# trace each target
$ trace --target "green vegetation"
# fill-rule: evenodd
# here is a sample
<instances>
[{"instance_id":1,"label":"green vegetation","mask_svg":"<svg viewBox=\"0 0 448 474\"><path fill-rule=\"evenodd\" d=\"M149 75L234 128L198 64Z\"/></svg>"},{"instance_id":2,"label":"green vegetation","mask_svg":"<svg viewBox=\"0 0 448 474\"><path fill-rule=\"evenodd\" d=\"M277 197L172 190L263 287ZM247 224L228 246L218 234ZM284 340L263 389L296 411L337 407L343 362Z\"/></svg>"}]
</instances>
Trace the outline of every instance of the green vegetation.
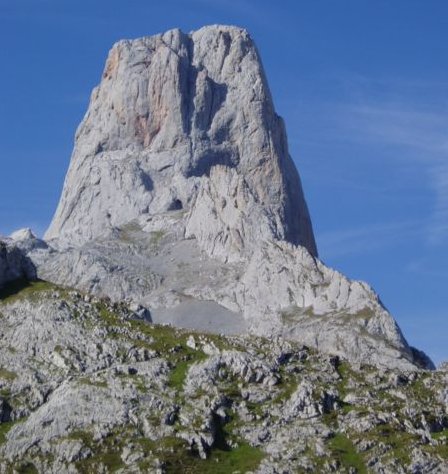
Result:
<instances>
[{"instance_id":1,"label":"green vegetation","mask_svg":"<svg viewBox=\"0 0 448 474\"><path fill-rule=\"evenodd\" d=\"M116 314L109 310L105 303L106 302L100 302L96 304L96 309L98 310L100 318L109 326L120 326L123 322Z\"/></svg>"},{"instance_id":2,"label":"green vegetation","mask_svg":"<svg viewBox=\"0 0 448 474\"><path fill-rule=\"evenodd\" d=\"M0 423L0 445L2 445L6 440L6 436L7 434L10 430L16 423L16 422L11 421L9 422Z\"/></svg>"},{"instance_id":3,"label":"green vegetation","mask_svg":"<svg viewBox=\"0 0 448 474\"><path fill-rule=\"evenodd\" d=\"M32 462L23 462L20 466L16 468L15 472L19 474L38 474L38 470Z\"/></svg>"},{"instance_id":4,"label":"green vegetation","mask_svg":"<svg viewBox=\"0 0 448 474\"><path fill-rule=\"evenodd\" d=\"M187 373L191 364L205 360L208 357L201 351L192 349L186 345L190 333L167 326L155 325L150 325L145 322L132 319L129 323L131 328L141 336L146 336L148 340L143 342L145 346L162 354L170 361L173 366L169 379L169 385L176 390L181 390ZM139 340L140 344L141 345L143 341Z\"/></svg>"},{"instance_id":5,"label":"green vegetation","mask_svg":"<svg viewBox=\"0 0 448 474\"><path fill-rule=\"evenodd\" d=\"M413 397L421 402L425 403L429 401L433 398L433 393L431 389L427 388L424 382L430 375L426 373L422 373L424 374L419 374L418 378L409 386L409 391L411 391Z\"/></svg>"},{"instance_id":6,"label":"green vegetation","mask_svg":"<svg viewBox=\"0 0 448 474\"><path fill-rule=\"evenodd\" d=\"M1 389L0 390L0 397L2 397L4 399L9 399L11 395L11 390L8 388L3 388Z\"/></svg>"},{"instance_id":7,"label":"green vegetation","mask_svg":"<svg viewBox=\"0 0 448 474\"><path fill-rule=\"evenodd\" d=\"M100 302L95 305L102 321L111 332L111 337L120 338L124 338L133 344L138 347L143 347L161 353L171 364L173 368L169 378L169 386L179 391L181 390L187 373L191 364L205 360L206 356L202 351L192 349L186 345L187 340L191 333L186 331L168 326L148 324L147 322L138 320L124 320L108 308L104 302ZM136 379L137 388L146 391L146 387L142 381ZM113 328L127 328L128 332L117 331ZM219 336L213 338L218 340Z\"/></svg>"},{"instance_id":8,"label":"green vegetation","mask_svg":"<svg viewBox=\"0 0 448 474\"><path fill-rule=\"evenodd\" d=\"M191 365L204 360L208 357L203 352L190 349L186 346L182 345L177 347L179 347L179 351L175 352L171 358L172 363L174 363L174 367L170 374L168 382L169 386L179 391L182 389L186 376Z\"/></svg>"},{"instance_id":9,"label":"green vegetation","mask_svg":"<svg viewBox=\"0 0 448 474\"><path fill-rule=\"evenodd\" d=\"M107 437L99 442L95 442L92 433L88 431L78 430L74 430L66 439L80 440L85 445L91 448L95 455L75 463L76 467L81 474L89 474L93 472L97 472L100 465L106 466L107 472L114 472L125 466L120 456L121 450L127 435L126 429L121 433L117 431L112 433Z\"/></svg>"},{"instance_id":10,"label":"green vegetation","mask_svg":"<svg viewBox=\"0 0 448 474\"><path fill-rule=\"evenodd\" d=\"M217 441L210 451L208 457L204 460L199 457L198 453L190 449L186 441L173 436L154 441L138 436L134 427L126 427L118 429L99 442L94 442L92 434L87 431L73 431L67 439L81 440L85 445L90 447L95 453L92 457L76 462L75 464L80 473L90 474L92 472L96 472L101 464L106 467L107 472L115 472L125 466L121 458L122 449L131 439L135 444L139 445L145 455L145 459L140 462L140 468L150 470L153 460L157 457L165 466L166 472L172 474L182 472L186 473L217 474L225 474L237 471L243 473L256 469L264 456L263 452L243 442L238 443L238 447L230 448L226 440L229 435L223 426L218 425L218 432Z\"/></svg>"},{"instance_id":11,"label":"green vegetation","mask_svg":"<svg viewBox=\"0 0 448 474\"><path fill-rule=\"evenodd\" d=\"M380 440L391 447L390 451L388 453L387 457L395 459L403 466L410 464L410 457L409 446L418 441L419 437L401 430L399 426L393 426L389 424L384 424L377 426L369 432L368 437L372 440L376 442Z\"/></svg>"},{"instance_id":12,"label":"green vegetation","mask_svg":"<svg viewBox=\"0 0 448 474\"><path fill-rule=\"evenodd\" d=\"M179 438L173 437L166 437L156 442L141 439L140 443L144 450L147 454L151 453L161 461L165 466L166 474L176 474L180 472L187 474L227 474L235 472L244 473L249 471L253 471L257 468L264 456L262 451L244 442L239 442L237 447L231 448L227 445L225 438L228 434L224 431L221 431L221 435L208 454L207 459L201 459L197 453L191 450L185 441ZM145 469L149 469L151 464L147 461L140 462L140 468Z\"/></svg>"},{"instance_id":13,"label":"green vegetation","mask_svg":"<svg viewBox=\"0 0 448 474\"><path fill-rule=\"evenodd\" d=\"M16 373L8 370L4 368L0 367L0 379L2 379L11 382L16 379L17 375Z\"/></svg>"},{"instance_id":14,"label":"green vegetation","mask_svg":"<svg viewBox=\"0 0 448 474\"><path fill-rule=\"evenodd\" d=\"M115 472L124 467L124 463L121 458L119 452L113 452L109 451L104 453L96 454L93 456L83 460L75 463L76 467L81 474L91 474L95 472L99 472L99 466L102 465L106 467L106 472L110 473Z\"/></svg>"},{"instance_id":15,"label":"green vegetation","mask_svg":"<svg viewBox=\"0 0 448 474\"><path fill-rule=\"evenodd\" d=\"M355 384L359 388L365 383L364 379L361 374L353 370L351 366L347 361L341 361L337 364L336 369L340 377L340 381L338 382L337 387L339 394L339 398L341 402L349 392L348 386L350 384Z\"/></svg>"},{"instance_id":16,"label":"green vegetation","mask_svg":"<svg viewBox=\"0 0 448 474\"><path fill-rule=\"evenodd\" d=\"M87 377L80 377L77 381L81 384L88 385L101 388L105 388L108 387L107 381L103 380L93 380Z\"/></svg>"},{"instance_id":17,"label":"green vegetation","mask_svg":"<svg viewBox=\"0 0 448 474\"><path fill-rule=\"evenodd\" d=\"M30 281L19 279L5 284L0 290L0 303L11 303L17 300L27 298L33 301L41 292L59 289L56 285L42 280Z\"/></svg>"},{"instance_id":18,"label":"green vegetation","mask_svg":"<svg viewBox=\"0 0 448 474\"><path fill-rule=\"evenodd\" d=\"M436 455L440 457L445 460L448 460L448 428L447 428L439 432L432 433L432 438L438 441L438 446L428 446L424 449L431 455Z\"/></svg>"},{"instance_id":19,"label":"green vegetation","mask_svg":"<svg viewBox=\"0 0 448 474\"><path fill-rule=\"evenodd\" d=\"M329 447L333 455L340 463L340 464L346 468L354 468L358 474L368 473L362 457L356 450L352 442L348 437L341 433L338 433L329 440Z\"/></svg>"},{"instance_id":20,"label":"green vegetation","mask_svg":"<svg viewBox=\"0 0 448 474\"><path fill-rule=\"evenodd\" d=\"M191 364L191 361L179 361L176 365L172 371L169 378L169 386L177 390L181 390L189 368Z\"/></svg>"},{"instance_id":21,"label":"green vegetation","mask_svg":"<svg viewBox=\"0 0 448 474\"><path fill-rule=\"evenodd\" d=\"M237 448L229 449L212 449L208 459L203 460L185 450L185 442L182 448L171 451L166 451L161 455L167 465L166 474L176 474L182 471L189 474L194 474L198 473L205 474L227 474L235 472L245 473L248 471L253 471L257 468L264 456L262 451L253 447L246 443L240 443Z\"/></svg>"},{"instance_id":22,"label":"green vegetation","mask_svg":"<svg viewBox=\"0 0 448 474\"><path fill-rule=\"evenodd\" d=\"M67 439L78 440L82 441L86 446L89 446L93 444L93 436L91 432L82 430L73 430L67 437Z\"/></svg>"},{"instance_id":23,"label":"green vegetation","mask_svg":"<svg viewBox=\"0 0 448 474\"><path fill-rule=\"evenodd\" d=\"M290 399L293 393L297 390L298 386L298 382L297 378L292 378L287 380L283 378L279 386L280 392L273 401L275 403L282 403Z\"/></svg>"},{"instance_id":24,"label":"green vegetation","mask_svg":"<svg viewBox=\"0 0 448 474\"><path fill-rule=\"evenodd\" d=\"M423 449L429 454L432 455L436 455L445 460L448 460L448 442L444 442L443 444L439 444L438 446L428 446Z\"/></svg>"},{"instance_id":25,"label":"green vegetation","mask_svg":"<svg viewBox=\"0 0 448 474\"><path fill-rule=\"evenodd\" d=\"M432 437L435 439L439 440L442 438L446 438L447 442L448 440L448 428L441 431L432 433Z\"/></svg>"}]
</instances>

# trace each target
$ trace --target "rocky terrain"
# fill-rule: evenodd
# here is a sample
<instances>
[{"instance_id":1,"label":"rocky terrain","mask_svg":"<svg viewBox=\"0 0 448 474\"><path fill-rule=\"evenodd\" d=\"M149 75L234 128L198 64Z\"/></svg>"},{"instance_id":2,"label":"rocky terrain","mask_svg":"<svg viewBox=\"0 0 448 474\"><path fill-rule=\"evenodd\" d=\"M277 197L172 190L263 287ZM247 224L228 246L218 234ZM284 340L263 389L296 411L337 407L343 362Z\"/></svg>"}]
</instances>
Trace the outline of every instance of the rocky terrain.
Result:
<instances>
[{"instance_id":1,"label":"rocky terrain","mask_svg":"<svg viewBox=\"0 0 448 474\"><path fill-rule=\"evenodd\" d=\"M153 321L221 333L249 333L264 336L280 335L353 360L406 369L416 366L433 367L428 358L409 347L398 326L367 284L350 280L319 262L313 231L299 176L289 153L284 123L275 110L258 51L249 34L241 28L215 25L187 34L177 30L135 40L118 42L109 54L100 84L93 92L89 108L76 134L75 146L57 211L45 236L47 249L31 238L26 254L31 258L41 279L119 301L127 298L151 311ZM22 248L26 239L16 239Z\"/></svg>"},{"instance_id":2,"label":"rocky terrain","mask_svg":"<svg viewBox=\"0 0 448 474\"><path fill-rule=\"evenodd\" d=\"M8 282L20 279L36 279L36 271L34 266L30 260L26 257L24 252L15 244L15 238L23 239L23 242L40 242L36 239L30 239L31 235L26 231L13 234L12 239L0 239L0 287L4 284Z\"/></svg>"},{"instance_id":3,"label":"rocky terrain","mask_svg":"<svg viewBox=\"0 0 448 474\"><path fill-rule=\"evenodd\" d=\"M0 472L84 473L103 472L141 473L150 472L220 472L225 473L366 472L393 473L448 472L448 371L400 371L349 362L276 337L267 339L250 336L218 336L147 323L148 315L143 308L116 303L40 281L34 283L11 284L4 287L0 305L1 325L0 380Z\"/></svg>"},{"instance_id":4,"label":"rocky terrain","mask_svg":"<svg viewBox=\"0 0 448 474\"><path fill-rule=\"evenodd\" d=\"M109 54L100 85L93 91L89 108L77 132L74 150L56 214L43 240L25 228L0 241L0 473L172 473L238 473L355 472L402 473L448 472L448 373L443 367L436 371L431 359L410 345L374 291L364 282L352 281L320 261L299 175L289 154L285 126L275 111L258 52L248 33L240 28L214 25L186 35L179 30L116 44Z\"/></svg>"},{"instance_id":5,"label":"rocky terrain","mask_svg":"<svg viewBox=\"0 0 448 474\"><path fill-rule=\"evenodd\" d=\"M246 31L237 27L213 26L203 28L189 35L177 30L131 41L119 41L110 52L100 85L94 89L88 111L77 131L74 150L59 206L46 237L47 241L56 238L71 245L86 242L142 215L155 215L172 210L187 210L185 236L194 236L209 255L228 261L238 260L251 253L260 240L277 239L305 246L313 255L317 254L312 228L299 177L288 151L283 121L276 113L256 47Z\"/></svg>"}]
</instances>

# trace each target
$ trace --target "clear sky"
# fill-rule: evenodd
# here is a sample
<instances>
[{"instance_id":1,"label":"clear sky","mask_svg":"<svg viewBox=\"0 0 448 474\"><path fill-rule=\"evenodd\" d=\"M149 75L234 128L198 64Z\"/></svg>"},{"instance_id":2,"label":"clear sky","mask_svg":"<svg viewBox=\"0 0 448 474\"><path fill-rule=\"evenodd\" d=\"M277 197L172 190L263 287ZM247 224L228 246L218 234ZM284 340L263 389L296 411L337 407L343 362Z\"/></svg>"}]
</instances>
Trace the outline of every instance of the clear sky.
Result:
<instances>
[{"instance_id":1,"label":"clear sky","mask_svg":"<svg viewBox=\"0 0 448 474\"><path fill-rule=\"evenodd\" d=\"M298 165L312 217L322 261L354 278L369 282L398 321L410 343L426 351L437 363L448 357L448 1L444 0L85 0L0 0L0 233L5 235L20 227L30 226L40 235L47 227L57 203L72 148L74 132L86 109L90 92L99 80L109 48L116 40L154 34L177 26L186 32L211 23L234 24L248 28L256 41L262 57L278 113L286 119L291 154Z\"/></svg>"}]
</instances>

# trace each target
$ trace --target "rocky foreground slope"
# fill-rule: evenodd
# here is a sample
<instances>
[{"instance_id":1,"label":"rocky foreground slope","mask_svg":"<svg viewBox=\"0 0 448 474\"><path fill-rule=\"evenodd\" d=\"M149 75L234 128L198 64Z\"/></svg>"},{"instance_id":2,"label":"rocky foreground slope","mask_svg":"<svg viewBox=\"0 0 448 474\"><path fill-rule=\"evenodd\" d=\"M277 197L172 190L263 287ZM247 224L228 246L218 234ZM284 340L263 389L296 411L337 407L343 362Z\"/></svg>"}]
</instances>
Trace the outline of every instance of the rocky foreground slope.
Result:
<instances>
[{"instance_id":1,"label":"rocky foreground slope","mask_svg":"<svg viewBox=\"0 0 448 474\"><path fill-rule=\"evenodd\" d=\"M108 472L135 473L208 473L245 473L356 472L401 473L448 472L448 371L398 371L351 363L336 356L325 355L300 344L276 338L265 339L252 336L218 336L148 324L146 310L97 298L40 281L34 283L10 284L3 288L0 306L1 336L0 371L0 472L79 473Z\"/></svg>"}]
</instances>

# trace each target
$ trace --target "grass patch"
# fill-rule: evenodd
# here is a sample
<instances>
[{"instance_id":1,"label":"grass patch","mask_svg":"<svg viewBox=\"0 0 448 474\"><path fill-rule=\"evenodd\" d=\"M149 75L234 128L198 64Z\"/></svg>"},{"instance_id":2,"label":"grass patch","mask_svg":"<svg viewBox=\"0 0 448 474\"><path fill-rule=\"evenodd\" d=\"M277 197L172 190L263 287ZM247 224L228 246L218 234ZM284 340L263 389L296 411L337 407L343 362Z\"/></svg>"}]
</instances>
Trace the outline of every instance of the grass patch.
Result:
<instances>
[{"instance_id":1,"label":"grass patch","mask_svg":"<svg viewBox=\"0 0 448 474\"><path fill-rule=\"evenodd\" d=\"M0 445L4 444L5 443L7 434L17 422L11 421L9 422L0 423Z\"/></svg>"},{"instance_id":2,"label":"grass patch","mask_svg":"<svg viewBox=\"0 0 448 474\"><path fill-rule=\"evenodd\" d=\"M180 346L181 348L177 354L175 354L175 367L171 372L168 380L168 384L170 387L180 391L182 390L189 368L194 363L200 362L206 359L207 357L203 352L192 350L185 346Z\"/></svg>"},{"instance_id":3,"label":"grass patch","mask_svg":"<svg viewBox=\"0 0 448 474\"><path fill-rule=\"evenodd\" d=\"M2 397L4 399L9 399L11 396L11 390L8 388L3 388L1 389L0 390L0 397Z\"/></svg>"},{"instance_id":4,"label":"grass patch","mask_svg":"<svg viewBox=\"0 0 448 474\"><path fill-rule=\"evenodd\" d=\"M117 471L124 467L124 463L121 458L120 453L116 452L107 452L95 455L87 459L82 460L75 463L75 465L79 473L84 474L91 474L95 472L100 472L99 469L100 466L104 466L107 470L102 472L112 473Z\"/></svg>"},{"instance_id":5,"label":"grass patch","mask_svg":"<svg viewBox=\"0 0 448 474\"><path fill-rule=\"evenodd\" d=\"M205 474L211 473L224 474L231 473L237 471L244 473L248 471L253 471L257 469L261 461L264 457L264 453L259 449L252 446L245 442L239 442L238 447L233 449L224 450L218 449L212 450L209 460L202 461L203 465L199 465L197 472L201 472Z\"/></svg>"},{"instance_id":6,"label":"grass patch","mask_svg":"<svg viewBox=\"0 0 448 474\"><path fill-rule=\"evenodd\" d=\"M81 377L77 380L80 384L92 386L100 388L106 388L109 386L108 385L107 381L103 380L91 380L90 378L86 377Z\"/></svg>"},{"instance_id":7,"label":"grass patch","mask_svg":"<svg viewBox=\"0 0 448 474\"><path fill-rule=\"evenodd\" d=\"M49 282L41 280L32 281L28 281L24 279L19 279L5 284L0 290L0 302L5 304L13 302L24 298L28 298L32 300L35 300L39 293L52 290L59 289L57 286Z\"/></svg>"},{"instance_id":8,"label":"grass patch","mask_svg":"<svg viewBox=\"0 0 448 474\"><path fill-rule=\"evenodd\" d=\"M431 434L433 438L434 439L438 440L442 438L446 438L448 441L448 429L444 429L444 430L437 432L435 432Z\"/></svg>"},{"instance_id":9,"label":"grass patch","mask_svg":"<svg viewBox=\"0 0 448 474\"><path fill-rule=\"evenodd\" d=\"M402 466L406 466L411 462L409 448L414 443L419 440L418 436L405 432L401 431L399 427L396 428L388 424L384 424L375 427L367 436L371 439L376 442L380 440L391 447L390 451L387 454L387 458L395 458Z\"/></svg>"},{"instance_id":10,"label":"grass patch","mask_svg":"<svg viewBox=\"0 0 448 474\"><path fill-rule=\"evenodd\" d=\"M225 424L217 415L214 419L216 430L215 442L208 453L207 459L201 459L195 449L191 449L185 440L172 436L155 441L144 438L136 440L149 459L158 458L163 464L165 474L176 474L180 473L189 474L227 474L237 472L241 474L255 471L266 454L258 448L236 438L230 433L230 426L233 426L235 420ZM151 460L146 460L140 463L140 468L148 470L144 472L151 472ZM232 439L234 447L230 447L228 440Z\"/></svg>"},{"instance_id":11,"label":"grass patch","mask_svg":"<svg viewBox=\"0 0 448 474\"><path fill-rule=\"evenodd\" d=\"M203 460L195 453L191 451L185 441L174 437L166 437L147 447L165 464L165 472L168 474L177 474L181 472L185 474L227 474L235 472L244 473L256 470L265 455L260 449L251 446L247 443L241 441L236 448L229 448L225 446L221 446L212 448L207 459Z\"/></svg>"},{"instance_id":12,"label":"grass patch","mask_svg":"<svg viewBox=\"0 0 448 474\"><path fill-rule=\"evenodd\" d=\"M426 452L432 456L436 455L437 456L438 456L444 460L448 460L448 443L446 442L437 446L426 446L423 448Z\"/></svg>"},{"instance_id":13,"label":"grass patch","mask_svg":"<svg viewBox=\"0 0 448 474\"><path fill-rule=\"evenodd\" d=\"M187 340L191 333L167 326L149 324L143 321L131 320L129 322L131 328L141 336L147 336L148 341L140 341L144 346L163 354L166 359L170 361L174 368L171 371L168 382L169 386L177 390L181 390L190 366L194 363L200 362L208 358L202 351L193 349L187 346Z\"/></svg>"},{"instance_id":14,"label":"grass patch","mask_svg":"<svg viewBox=\"0 0 448 474\"><path fill-rule=\"evenodd\" d=\"M39 474L37 469L33 463L31 462L25 462L21 464L14 470L19 474Z\"/></svg>"},{"instance_id":15,"label":"grass patch","mask_svg":"<svg viewBox=\"0 0 448 474\"><path fill-rule=\"evenodd\" d=\"M439 432L432 433L432 438L438 441L438 446L431 446L425 447L426 451L433 456L434 454L440 457L445 460L448 460L448 429L445 429Z\"/></svg>"},{"instance_id":16,"label":"grass patch","mask_svg":"<svg viewBox=\"0 0 448 474\"><path fill-rule=\"evenodd\" d=\"M112 433L99 443L94 442L92 433L85 430L75 430L67 436L67 439L80 440L84 445L89 447L95 453L91 457L76 462L75 465L78 471L82 474L89 474L100 471L100 466L106 467L106 472L115 472L125 466L120 455L123 442L122 436L116 433ZM126 432L123 434L126 436Z\"/></svg>"},{"instance_id":17,"label":"grass patch","mask_svg":"<svg viewBox=\"0 0 448 474\"><path fill-rule=\"evenodd\" d=\"M109 326L118 326L123 324L123 321L114 313L108 309L105 303L101 302L100 302L96 304L96 308L102 321L108 325Z\"/></svg>"},{"instance_id":18,"label":"grass patch","mask_svg":"<svg viewBox=\"0 0 448 474\"><path fill-rule=\"evenodd\" d=\"M354 385L358 387L362 386L364 382L362 375L354 371L349 363L345 361L339 361L336 367L336 369L340 377L340 379L336 386L339 394L339 400L342 406L344 404L343 399L347 396L350 390L349 387L350 384L350 388Z\"/></svg>"},{"instance_id":19,"label":"grass patch","mask_svg":"<svg viewBox=\"0 0 448 474\"><path fill-rule=\"evenodd\" d=\"M83 444L87 446L91 446L93 443L93 435L91 432L83 430L73 430L66 438L66 439L73 440L78 440L82 441Z\"/></svg>"},{"instance_id":20,"label":"grass patch","mask_svg":"<svg viewBox=\"0 0 448 474\"><path fill-rule=\"evenodd\" d=\"M191 364L191 361L181 361L176 364L175 368L171 371L168 382L169 386L177 390L181 390L187 374L189 368Z\"/></svg>"},{"instance_id":21,"label":"grass patch","mask_svg":"<svg viewBox=\"0 0 448 474\"><path fill-rule=\"evenodd\" d=\"M419 375L418 379L411 384L408 389L410 391L413 398L425 403L432 400L434 397L434 393L425 385L424 380L430 376L424 373Z\"/></svg>"},{"instance_id":22,"label":"grass patch","mask_svg":"<svg viewBox=\"0 0 448 474\"><path fill-rule=\"evenodd\" d=\"M2 379L10 382L14 381L17 377L17 374L4 368L0 367L0 379Z\"/></svg>"},{"instance_id":23,"label":"grass patch","mask_svg":"<svg viewBox=\"0 0 448 474\"><path fill-rule=\"evenodd\" d=\"M280 392L274 399L272 403L281 404L289 400L298 387L298 379L288 380L288 381L284 380L279 384Z\"/></svg>"},{"instance_id":24,"label":"grass patch","mask_svg":"<svg viewBox=\"0 0 448 474\"><path fill-rule=\"evenodd\" d=\"M346 468L354 468L358 474L368 473L362 457L356 450L350 439L343 434L339 433L330 439L329 443L329 447L334 457Z\"/></svg>"}]
</instances>

